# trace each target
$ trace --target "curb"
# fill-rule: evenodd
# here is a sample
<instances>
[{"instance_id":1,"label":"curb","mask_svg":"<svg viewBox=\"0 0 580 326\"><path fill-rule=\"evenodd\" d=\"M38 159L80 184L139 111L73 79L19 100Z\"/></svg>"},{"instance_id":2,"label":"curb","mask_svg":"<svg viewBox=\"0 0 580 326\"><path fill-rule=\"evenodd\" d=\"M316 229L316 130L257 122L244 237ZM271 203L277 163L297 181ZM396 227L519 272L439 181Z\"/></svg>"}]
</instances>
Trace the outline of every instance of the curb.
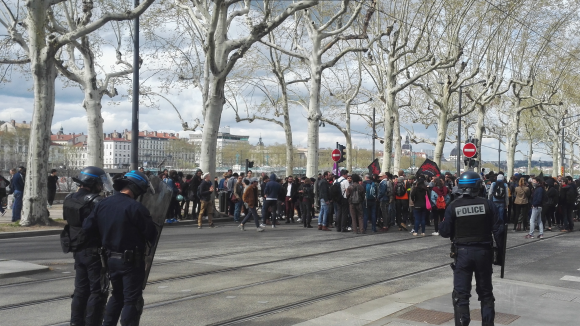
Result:
<instances>
[{"instance_id":1,"label":"curb","mask_svg":"<svg viewBox=\"0 0 580 326\"><path fill-rule=\"evenodd\" d=\"M60 229L52 229L50 230L44 230L30 231L8 232L4 232L0 233L0 239L10 239L14 238L33 237L40 236L57 235L61 233L63 231Z\"/></svg>"},{"instance_id":2,"label":"curb","mask_svg":"<svg viewBox=\"0 0 580 326\"><path fill-rule=\"evenodd\" d=\"M35 237L42 236L59 235L62 231L62 229L52 229L50 230L24 231L12 232L4 232L0 233L0 239L13 239L27 237ZM165 224L164 227L176 227L180 225L184 225L197 224L197 219L195 220L186 220L175 223L169 224ZM212 220L215 222L227 222L232 221L233 223L233 218L229 217L220 217Z\"/></svg>"}]
</instances>

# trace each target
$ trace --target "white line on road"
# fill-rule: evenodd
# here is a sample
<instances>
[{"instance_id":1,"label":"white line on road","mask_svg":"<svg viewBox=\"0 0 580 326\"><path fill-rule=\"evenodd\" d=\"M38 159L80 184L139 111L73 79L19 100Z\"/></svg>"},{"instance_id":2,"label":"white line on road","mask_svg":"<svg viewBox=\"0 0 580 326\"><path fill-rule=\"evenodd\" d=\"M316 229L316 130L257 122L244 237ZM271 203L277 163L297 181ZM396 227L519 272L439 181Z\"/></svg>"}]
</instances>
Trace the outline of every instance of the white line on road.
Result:
<instances>
[{"instance_id":1,"label":"white line on road","mask_svg":"<svg viewBox=\"0 0 580 326\"><path fill-rule=\"evenodd\" d=\"M569 281L578 282L580 282L580 277L575 276L571 276L567 275L563 277L559 280Z\"/></svg>"}]
</instances>

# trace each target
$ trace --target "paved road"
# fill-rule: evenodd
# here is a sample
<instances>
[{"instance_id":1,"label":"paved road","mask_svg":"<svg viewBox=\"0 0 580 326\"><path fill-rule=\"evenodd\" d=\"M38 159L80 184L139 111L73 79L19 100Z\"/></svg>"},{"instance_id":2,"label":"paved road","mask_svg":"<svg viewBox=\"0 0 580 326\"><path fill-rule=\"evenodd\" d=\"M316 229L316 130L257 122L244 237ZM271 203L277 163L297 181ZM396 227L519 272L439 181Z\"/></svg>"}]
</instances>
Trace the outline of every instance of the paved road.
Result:
<instances>
[{"instance_id":1,"label":"paved road","mask_svg":"<svg viewBox=\"0 0 580 326\"><path fill-rule=\"evenodd\" d=\"M145 297L146 306L141 325L292 325L363 303L434 282L451 276L448 240L434 236L414 237L405 232L390 232L385 234L361 235L304 229L297 224L285 225L258 234L252 227L243 233L233 223L223 223L214 229L183 226L166 228L163 233ZM57 236L0 240L0 259L13 259L50 265L52 271L41 274L0 280L0 325L65 325L70 311L70 297L74 272L71 256L60 253ZM506 270L506 279L580 290L580 273L577 258L580 253L580 233L569 234L549 233L543 241L523 239L524 233L511 233L508 241L510 262Z\"/></svg>"}]
</instances>

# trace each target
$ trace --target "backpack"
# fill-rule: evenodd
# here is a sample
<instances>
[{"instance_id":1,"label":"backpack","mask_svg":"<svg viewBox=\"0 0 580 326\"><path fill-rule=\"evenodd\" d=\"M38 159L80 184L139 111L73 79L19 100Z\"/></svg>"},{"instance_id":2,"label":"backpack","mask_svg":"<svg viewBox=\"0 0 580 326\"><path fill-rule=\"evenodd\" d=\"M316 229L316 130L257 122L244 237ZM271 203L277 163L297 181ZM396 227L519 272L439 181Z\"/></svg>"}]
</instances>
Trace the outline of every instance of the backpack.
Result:
<instances>
[{"instance_id":1,"label":"backpack","mask_svg":"<svg viewBox=\"0 0 580 326\"><path fill-rule=\"evenodd\" d=\"M497 181L494 186L493 190L493 194L494 199L500 200L504 200L506 195L505 188L503 181Z\"/></svg>"},{"instance_id":2,"label":"backpack","mask_svg":"<svg viewBox=\"0 0 580 326\"><path fill-rule=\"evenodd\" d=\"M340 202L343 197L342 196L342 192L340 183L337 182L337 183L332 184L329 191L330 197L333 201Z\"/></svg>"},{"instance_id":3,"label":"backpack","mask_svg":"<svg viewBox=\"0 0 580 326\"><path fill-rule=\"evenodd\" d=\"M90 213L92 203L100 196L97 194L92 194L81 198L72 198L69 194L65 199L65 204L63 204L63 216L67 223L61 232L60 237L61 248L64 253L75 252L81 250L87 240L84 232L81 228L85 217Z\"/></svg>"},{"instance_id":4,"label":"backpack","mask_svg":"<svg viewBox=\"0 0 580 326\"><path fill-rule=\"evenodd\" d=\"M436 208L440 210L444 210L446 208L446 204L445 197L443 196L438 196L436 202Z\"/></svg>"},{"instance_id":5,"label":"backpack","mask_svg":"<svg viewBox=\"0 0 580 326\"><path fill-rule=\"evenodd\" d=\"M387 198L391 196L392 189L389 184L389 180L385 179L382 181L381 182L381 187L382 185L386 186L386 190L384 194L385 198L386 196Z\"/></svg>"},{"instance_id":6,"label":"backpack","mask_svg":"<svg viewBox=\"0 0 580 326\"><path fill-rule=\"evenodd\" d=\"M404 182L397 182L396 186L395 191L396 196L401 197L405 195L407 191Z\"/></svg>"},{"instance_id":7,"label":"backpack","mask_svg":"<svg viewBox=\"0 0 580 326\"><path fill-rule=\"evenodd\" d=\"M350 200L352 204L359 204L361 201L358 187L355 185L354 185L350 187L351 189L350 196Z\"/></svg>"},{"instance_id":8,"label":"backpack","mask_svg":"<svg viewBox=\"0 0 580 326\"><path fill-rule=\"evenodd\" d=\"M377 199L377 195L376 184L374 183L367 183L365 187L365 200L375 200Z\"/></svg>"}]
</instances>

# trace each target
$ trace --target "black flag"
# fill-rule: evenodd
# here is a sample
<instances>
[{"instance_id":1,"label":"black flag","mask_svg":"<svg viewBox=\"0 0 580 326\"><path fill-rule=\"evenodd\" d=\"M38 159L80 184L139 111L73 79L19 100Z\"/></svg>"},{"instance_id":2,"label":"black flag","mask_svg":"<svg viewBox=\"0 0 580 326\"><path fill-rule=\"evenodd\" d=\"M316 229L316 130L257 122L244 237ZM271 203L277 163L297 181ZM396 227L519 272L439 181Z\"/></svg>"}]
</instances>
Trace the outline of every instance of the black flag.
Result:
<instances>
[{"instance_id":1,"label":"black flag","mask_svg":"<svg viewBox=\"0 0 580 326\"><path fill-rule=\"evenodd\" d=\"M417 179L420 175L427 175L431 177L440 176L441 174L440 170L437 164L433 161L429 159L426 159L424 163L421 165L416 174Z\"/></svg>"},{"instance_id":2,"label":"black flag","mask_svg":"<svg viewBox=\"0 0 580 326\"><path fill-rule=\"evenodd\" d=\"M372 175L379 175L381 171L378 159L376 159L368 166L369 174Z\"/></svg>"}]
</instances>

